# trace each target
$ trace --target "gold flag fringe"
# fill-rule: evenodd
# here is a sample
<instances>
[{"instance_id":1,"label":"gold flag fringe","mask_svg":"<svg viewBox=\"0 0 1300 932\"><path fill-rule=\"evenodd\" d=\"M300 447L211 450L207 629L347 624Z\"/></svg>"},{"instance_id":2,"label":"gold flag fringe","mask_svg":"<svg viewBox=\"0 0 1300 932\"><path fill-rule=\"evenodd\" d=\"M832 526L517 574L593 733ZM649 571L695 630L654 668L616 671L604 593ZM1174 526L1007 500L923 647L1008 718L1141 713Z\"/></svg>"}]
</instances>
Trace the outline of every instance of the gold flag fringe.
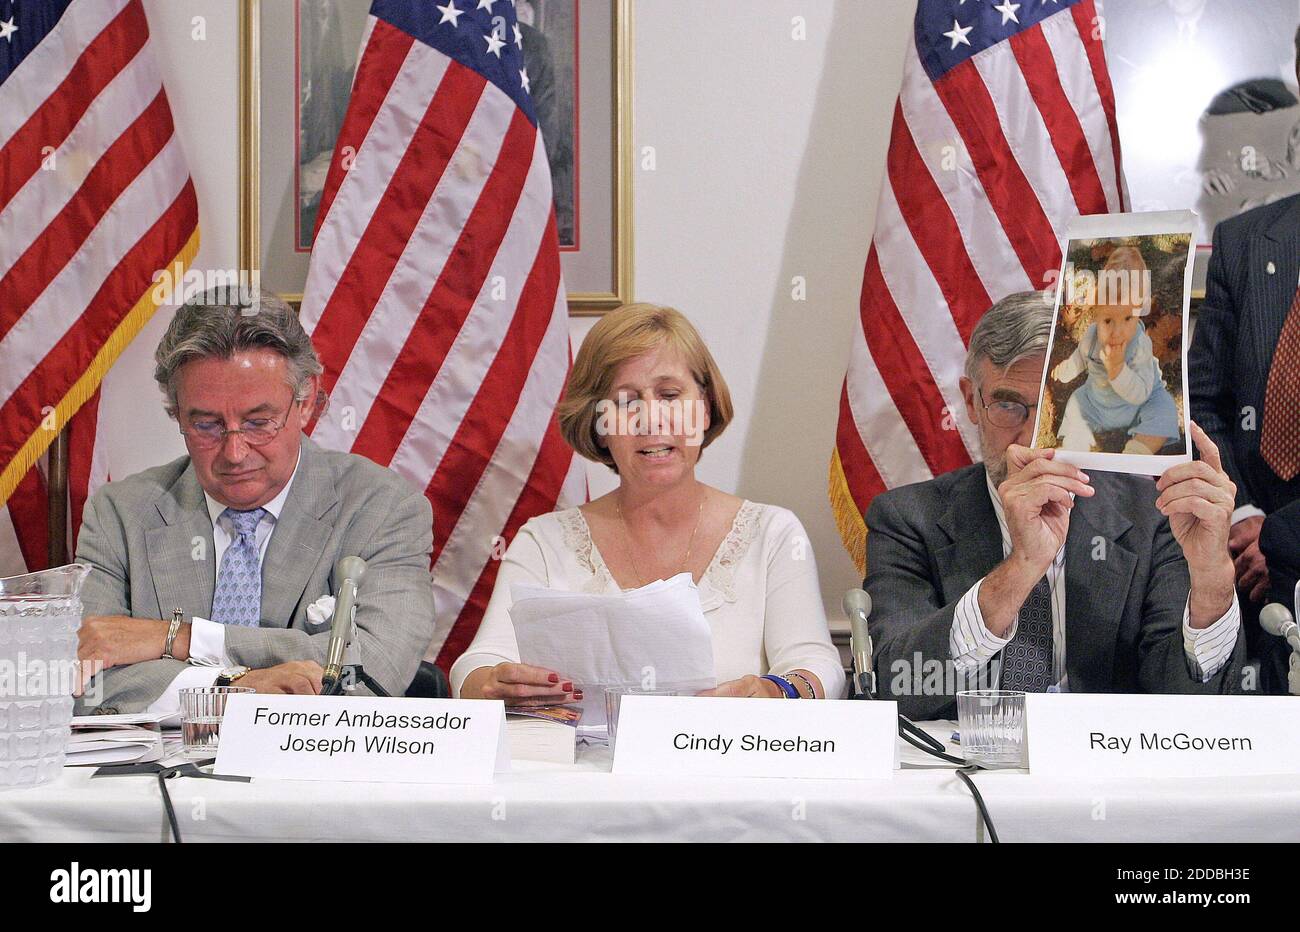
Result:
<instances>
[{"instance_id":1,"label":"gold flag fringe","mask_svg":"<svg viewBox=\"0 0 1300 932\"><path fill-rule=\"evenodd\" d=\"M97 352L96 357L51 412L55 422L52 428L47 426L48 416L41 422L0 474L0 507L4 506L26 473L37 461L80 407L98 390L103 378L125 348L148 322L157 309L153 294L155 286L151 285ZM196 227L186 244L172 260L160 267L171 269L179 262L182 274L192 262L199 248L199 231Z\"/></svg>"},{"instance_id":2,"label":"gold flag fringe","mask_svg":"<svg viewBox=\"0 0 1300 932\"><path fill-rule=\"evenodd\" d=\"M866 577L866 557L865 550L867 531L864 519L851 493L837 449L833 453L830 465L828 484L829 499L836 523L844 545L855 564L860 576Z\"/></svg>"}]
</instances>

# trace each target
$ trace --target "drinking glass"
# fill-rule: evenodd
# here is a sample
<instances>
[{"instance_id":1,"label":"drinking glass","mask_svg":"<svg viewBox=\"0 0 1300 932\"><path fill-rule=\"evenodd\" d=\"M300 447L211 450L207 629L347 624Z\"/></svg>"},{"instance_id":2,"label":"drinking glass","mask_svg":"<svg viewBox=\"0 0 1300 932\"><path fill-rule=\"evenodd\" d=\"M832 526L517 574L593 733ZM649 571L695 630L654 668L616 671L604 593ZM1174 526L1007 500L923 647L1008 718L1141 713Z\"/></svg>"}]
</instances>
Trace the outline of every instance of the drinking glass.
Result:
<instances>
[{"instance_id":1,"label":"drinking glass","mask_svg":"<svg viewBox=\"0 0 1300 932\"><path fill-rule=\"evenodd\" d=\"M973 690L957 692L958 715L962 754L967 761L989 768L1024 768L1026 747L1024 729L1025 693L1020 691L1000 690Z\"/></svg>"},{"instance_id":2,"label":"drinking glass","mask_svg":"<svg viewBox=\"0 0 1300 932\"><path fill-rule=\"evenodd\" d=\"M227 686L185 688L180 691L181 718L183 750L189 756L209 756L217 751L219 744L220 727L228 698L233 695L252 693L253 689L247 687Z\"/></svg>"}]
</instances>

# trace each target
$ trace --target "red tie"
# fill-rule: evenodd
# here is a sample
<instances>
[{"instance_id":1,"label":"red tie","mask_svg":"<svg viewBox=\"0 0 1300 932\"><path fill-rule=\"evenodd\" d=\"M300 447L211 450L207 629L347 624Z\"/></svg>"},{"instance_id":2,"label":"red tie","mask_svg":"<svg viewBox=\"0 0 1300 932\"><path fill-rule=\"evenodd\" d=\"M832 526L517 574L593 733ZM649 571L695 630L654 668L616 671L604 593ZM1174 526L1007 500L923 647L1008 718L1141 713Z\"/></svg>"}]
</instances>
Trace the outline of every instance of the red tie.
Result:
<instances>
[{"instance_id":1,"label":"red tie","mask_svg":"<svg viewBox=\"0 0 1300 932\"><path fill-rule=\"evenodd\" d=\"M1298 291L1288 315L1275 350L1266 388L1260 450L1262 458L1282 480L1289 480L1300 473L1300 291Z\"/></svg>"}]
</instances>

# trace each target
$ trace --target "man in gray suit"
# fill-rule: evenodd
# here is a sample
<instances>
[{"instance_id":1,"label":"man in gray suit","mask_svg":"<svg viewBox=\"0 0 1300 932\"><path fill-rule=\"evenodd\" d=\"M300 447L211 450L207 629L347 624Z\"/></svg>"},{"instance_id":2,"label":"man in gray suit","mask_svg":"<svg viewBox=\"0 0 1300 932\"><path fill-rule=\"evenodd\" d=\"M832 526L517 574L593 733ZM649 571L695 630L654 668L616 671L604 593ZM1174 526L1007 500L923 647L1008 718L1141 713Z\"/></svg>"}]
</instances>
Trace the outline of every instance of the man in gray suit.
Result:
<instances>
[{"instance_id":1,"label":"man in gray suit","mask_svg":"<svg viewBox=\"0 0 1300 932\"><path fill-rule=\"evenodd\" d=\"M1158 480L1122 474L1092 474L1055 460L1053 450L1029 450L1039 389L1045 365L1052 317L1051 300L1036 291L1007 296L987 312L972 332L962 386L968 416L979 428L984 462L880 494L867 510L867 589L872 597L878 683L906 716L925 719L954 717L956 690L992 686L1030 691L1217 693L1232 690L1241 655L1240 619L1227 540L1235 491L1208 436L1193 424L1192 435L1202 459L1171 468Z\"/></svg>"},{"instance_id":2,"label":"man in gray suit","mask_svg":"<svg viewBox=\"0 0 1300 932\"><path fill-rule=\"evenodd\" d=\"M355 660L392 696L405 693L434 634L434 612L429 562L432 544L432 509L424 495L391 472L360 456L323 450L301 433L326 400L320 386L321 364L294 311L264 292L256 305L225 304L210 294L179 309L157 349L155 377L178 424L190 455L103 487L86 503L76 559L94 568L84 585L79 657L105 668L81 702L125 711L176 711L181 687L233 684L271 693L318 694L329 635L334 563L344 556L360 556L367 564L356 608Z\"/></svg>"}]
</instances>

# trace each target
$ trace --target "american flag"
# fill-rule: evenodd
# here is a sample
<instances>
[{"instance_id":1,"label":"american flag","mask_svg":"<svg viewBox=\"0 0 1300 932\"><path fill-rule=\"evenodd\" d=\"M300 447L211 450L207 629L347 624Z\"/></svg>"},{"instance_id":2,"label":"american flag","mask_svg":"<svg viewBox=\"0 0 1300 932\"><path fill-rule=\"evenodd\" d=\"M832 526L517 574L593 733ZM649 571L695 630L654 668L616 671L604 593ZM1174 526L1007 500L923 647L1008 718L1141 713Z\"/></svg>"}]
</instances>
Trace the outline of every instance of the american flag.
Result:
<instances>
[{"instance_id":1,"label":"american flag","mask_svg":"<svg viewBox=\"0 0 1300 932\"><path fill-rule=\"evenodd\" d=\"M355 452L391 468L425 492L434 507L433 563L437 632L429 655L445 668L469 645L485 608L505 544L527 518L585 498L585 471L559 436L554 415L570 362L566 295L561 274L549 168L532 103L513 4L504 0L375 0L349 104L326 181L301 314L323 361L330 406L312 434L323 446Z\"/></svg>"},{"instance_id":2,"label":"american flag","mask_svg":"<svg viewBox=\"0 0 1300 932\"><path fill-rule=\"evenodd\" d=\"M16 533L27 570L44 565L46 485L38 461L61 429L70 422L70 517L74 538L86 495L106 477L96 430L100 381L120 353L157 310L153 295L155 271L187 265L198 248L197 200L174 127L141 0L0 0L0 505L9 505L0 523L0 552Z\"/></svg>"},{"instance_id":3,"label":"american flag","mask_svg":"<svg viewBox=\"0 0 1300 932\"><path fill-rule=\"evenodd\" d=\"M1122 211L1125 204L1114 97L1103 50L1104 22L1093 0L919 0L893 124L872 244L867 259L848 371L842 388L836 446L830 469L830 499L845 546L863 571L865 561L865 510L873 497L885 489L924 480L980 459L978 434L965 416L959 382L971 329L992 303L1009 293L1047 287L1059 269L1061 235L1072 216Z\"/></svg>"}]
</instances>

